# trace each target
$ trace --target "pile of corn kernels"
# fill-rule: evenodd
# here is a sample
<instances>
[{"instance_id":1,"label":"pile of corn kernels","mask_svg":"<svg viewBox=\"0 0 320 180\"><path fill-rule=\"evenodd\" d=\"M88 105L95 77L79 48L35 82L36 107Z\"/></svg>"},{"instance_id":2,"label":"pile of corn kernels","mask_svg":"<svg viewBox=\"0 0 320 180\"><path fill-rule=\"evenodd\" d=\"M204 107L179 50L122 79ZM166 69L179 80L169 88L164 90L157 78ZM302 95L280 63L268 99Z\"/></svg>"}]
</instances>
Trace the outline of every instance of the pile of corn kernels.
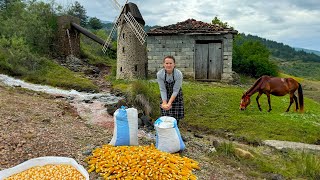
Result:
<instances>
[{"instance_id":1,"label":"pile of corn kernels","mask_svg":"<svg viewBox=\"0 0 320 180\"><path fill-rule=\"evenodd\" d=\"M192 173L193 169L200 169L198 163L196 161L186 157L181 157L177 154L172 154L161 151L155 148L153 144L149 146L118 146L104 145L100 148L95 149L92 153L92 155L86 158L88 165L88 171L89 173L93 171L100 174L104 179L132 179L136 180L143 179L190 179L192 180L198 178Z\"/></svg>"},{"instance_id":2,"label":"pile of corn kernels","mask_svg":"<svg viewBox=\"0 0 320 180\"><path fill-rule=\"evenodd\" d=\"M58 165L54 165L36 166L29 169L20 173L13 175L5 179L6 180L57 180L85 180L85 178L77 169L70 165L60 164Z\"/></svg>"}]
</instances>

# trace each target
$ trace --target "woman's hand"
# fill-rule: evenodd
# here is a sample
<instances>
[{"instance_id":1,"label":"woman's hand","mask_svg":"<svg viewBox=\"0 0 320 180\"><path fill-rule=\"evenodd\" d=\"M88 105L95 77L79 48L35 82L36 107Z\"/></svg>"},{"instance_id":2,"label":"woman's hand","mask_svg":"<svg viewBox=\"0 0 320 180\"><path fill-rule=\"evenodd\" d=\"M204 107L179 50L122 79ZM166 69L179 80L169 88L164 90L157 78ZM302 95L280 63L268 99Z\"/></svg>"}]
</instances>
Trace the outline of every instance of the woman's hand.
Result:
<instances>
[{"instance_id":1,"label":"woman's hand","mask_svg":"<svg viewBox=\"0 0 320 180\"><path fill-rule=\"evenodd\" d=\"M161 106L162 109L167 110L171 109L172 107L172 105L170 104L166 104L162 103Z\"/></svg>"}]
</instances>

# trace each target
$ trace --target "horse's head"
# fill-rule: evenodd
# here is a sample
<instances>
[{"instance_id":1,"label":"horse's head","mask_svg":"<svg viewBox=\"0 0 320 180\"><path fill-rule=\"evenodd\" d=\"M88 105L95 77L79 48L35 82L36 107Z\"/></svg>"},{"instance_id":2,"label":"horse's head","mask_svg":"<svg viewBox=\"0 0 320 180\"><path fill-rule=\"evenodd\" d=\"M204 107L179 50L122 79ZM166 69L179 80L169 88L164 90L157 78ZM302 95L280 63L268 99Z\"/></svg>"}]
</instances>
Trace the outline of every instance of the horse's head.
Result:
<instances>
[{"instance_id":1,"label":"horse's head","mask_svg":"<svg viewBox=\"0 0 320 180\"><path fill-rule=\"evenodd\" d=\"M240 108L238 109L242 110L245 110L246 108L250 103L250 96L246 95L248 94L243 94L242 99L241 97Z\"/></svg>"}]
</instances>

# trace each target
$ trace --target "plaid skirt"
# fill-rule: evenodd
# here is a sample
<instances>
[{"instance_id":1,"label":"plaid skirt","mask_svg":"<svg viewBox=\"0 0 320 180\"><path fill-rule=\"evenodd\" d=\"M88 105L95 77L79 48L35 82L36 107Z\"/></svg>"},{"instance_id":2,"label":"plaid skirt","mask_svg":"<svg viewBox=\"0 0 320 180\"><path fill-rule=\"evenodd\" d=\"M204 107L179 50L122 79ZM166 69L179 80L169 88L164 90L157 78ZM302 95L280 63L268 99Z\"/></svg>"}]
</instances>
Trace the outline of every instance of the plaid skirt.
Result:
<instances>
[{"instance_id":1,"label":"plaid skirt","mask_svg":"<svg viewBox=\"0 0 320 180\"><path fill-rule=\"evenodd\" d=\"M172 104L172 108L168 110L164 110L161 108L162 100L160 102L161 116L168 116L173 117L179 121L180 120L184 118L184 103L182 89L180 89L180 90ZM167 99L169 100L171 96L172 95L174 82L168 83L169 82L165 82L167 91Z\"/></svg>"}]
</instances>

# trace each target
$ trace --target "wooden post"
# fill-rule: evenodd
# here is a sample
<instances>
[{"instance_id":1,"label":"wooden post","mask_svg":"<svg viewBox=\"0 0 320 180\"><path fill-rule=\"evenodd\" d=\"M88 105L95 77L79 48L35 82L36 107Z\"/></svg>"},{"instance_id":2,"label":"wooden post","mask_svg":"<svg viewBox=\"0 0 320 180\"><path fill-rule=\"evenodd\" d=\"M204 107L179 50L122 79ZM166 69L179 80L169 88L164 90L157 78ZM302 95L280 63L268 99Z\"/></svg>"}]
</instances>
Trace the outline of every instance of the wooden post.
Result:
<instances>
[{"instance_id":1,"label":"wooden post","mask_svg":"<svg viewBox=\"0 0 320 180\"><path fill-rule=\"evenodd\" d=\"M80 35L78 31L74 28L71 25L72 22L79 24L80 22L79 18L78 18L71 16L59 16L57 20L57 25L58 25L57 29L56 38L57 39L56 44L56 48L56 52L55 52L58 57L66 57L72 54L76 57L80 58Z\"/></svg>"}]
</instances>

